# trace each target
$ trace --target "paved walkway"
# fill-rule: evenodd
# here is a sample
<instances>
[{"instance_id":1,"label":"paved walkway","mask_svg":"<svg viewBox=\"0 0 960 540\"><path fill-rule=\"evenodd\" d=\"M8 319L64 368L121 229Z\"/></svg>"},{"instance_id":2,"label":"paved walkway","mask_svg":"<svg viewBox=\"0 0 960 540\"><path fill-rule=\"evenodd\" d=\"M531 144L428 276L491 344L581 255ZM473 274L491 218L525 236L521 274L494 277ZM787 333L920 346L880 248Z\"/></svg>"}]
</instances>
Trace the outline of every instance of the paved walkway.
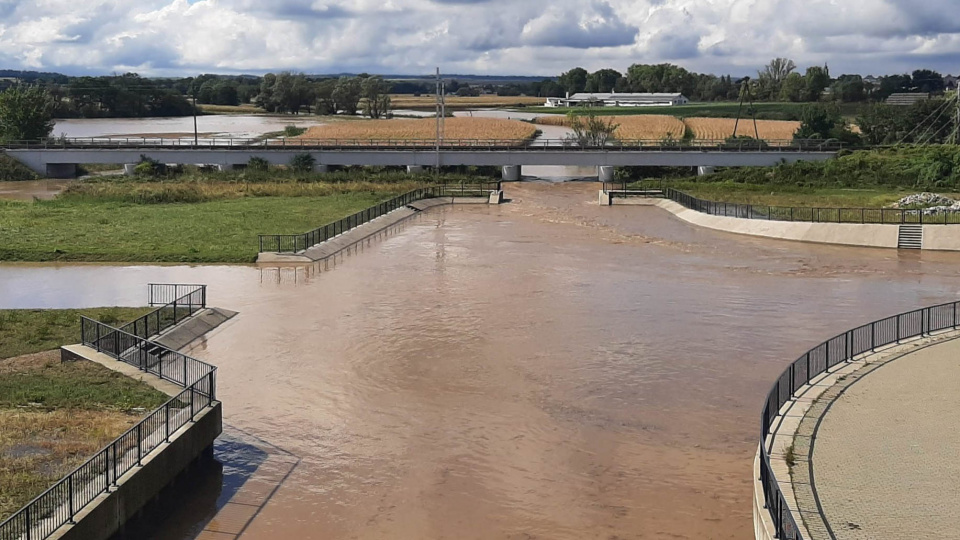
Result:
<instances>
[{"instance_id":1,"label":"paved walkway","mask_svg":"<svg viewBox=\"0 0 960 540\"><path fill-rule=\"evenodd\" d=\"M810 410L802 422L795 443L800 458L792 473L798 506L813 540L828 539L956 538L960 515L960 461L957 457L960 446L960 339L951 339L869 365L837 381ZM811 433L813 442L809 462L805 459L810 445L805 443Z\"/></svg>"}]
</instances>

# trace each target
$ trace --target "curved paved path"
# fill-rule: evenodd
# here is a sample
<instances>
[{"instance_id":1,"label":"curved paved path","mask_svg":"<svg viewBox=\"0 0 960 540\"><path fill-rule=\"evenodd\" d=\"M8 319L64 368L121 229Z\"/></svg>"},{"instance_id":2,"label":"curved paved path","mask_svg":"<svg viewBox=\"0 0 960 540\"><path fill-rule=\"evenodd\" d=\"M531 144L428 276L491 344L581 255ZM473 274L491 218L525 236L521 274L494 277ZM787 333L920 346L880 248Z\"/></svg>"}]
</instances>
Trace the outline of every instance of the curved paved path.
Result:
<instances>
[{"instance_id":1,"label":"curved paved path","mask_svg":"<svg viewBox=\"0 0 960 540\"><path fill-rule=\"evenodd\" d=\"M957 457L960 446L960 338L934 344L861 370L839 381L831 395L836 397L827 404L814 440L811 470L823 520L830 530L810 526L811 534L829 539L831 530L837 540L892 538L956 538L960 509L960 461Z\"/></svg>"}]
</instances>

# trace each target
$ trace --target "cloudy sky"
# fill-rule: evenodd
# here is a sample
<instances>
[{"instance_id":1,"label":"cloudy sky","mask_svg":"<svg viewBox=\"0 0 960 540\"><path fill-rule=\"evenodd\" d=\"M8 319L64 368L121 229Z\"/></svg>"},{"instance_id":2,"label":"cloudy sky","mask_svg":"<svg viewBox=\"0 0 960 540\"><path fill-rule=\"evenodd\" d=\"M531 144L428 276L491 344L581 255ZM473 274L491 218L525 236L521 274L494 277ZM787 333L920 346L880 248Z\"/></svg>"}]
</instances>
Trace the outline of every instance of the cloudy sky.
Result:
<instances>
[{"instance_id":1,"label":"cloudy sky","mask_svg":"<svg viewBox=\"0 0 960 540\"><path fill-rule=\"evenodd\" d=\"M578 65L592 70L607 67L623 70L632 63L672 62L700 72L750 74L775 56L793 57L800 66L829 63L832 73L888 74L926 67L949 73L960 73L960 11L955 0L461 0L0 0L0 68L50 70L73 74L133 71L151 75L188 75L202 72L257 73L286 69L311 73L353 72L427 74L437 65L446 73L554 75Z\"/></svg>"}]
</instances>

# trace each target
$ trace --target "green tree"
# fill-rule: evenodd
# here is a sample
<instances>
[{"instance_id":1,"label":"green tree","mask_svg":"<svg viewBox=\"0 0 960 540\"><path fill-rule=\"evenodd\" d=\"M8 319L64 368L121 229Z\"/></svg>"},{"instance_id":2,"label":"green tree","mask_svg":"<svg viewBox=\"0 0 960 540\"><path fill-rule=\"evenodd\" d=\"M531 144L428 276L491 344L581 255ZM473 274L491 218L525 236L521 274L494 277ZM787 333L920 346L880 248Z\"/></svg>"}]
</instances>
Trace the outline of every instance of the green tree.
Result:
<instances>
[{"instance_id":1,"label":"green tree","mask_svg":"<svg viewBox=\"0 0 960 540\"><path fill-rule=\"evenodd\" d=\"M585 91L588 77L589 75L587 71L581 67L577 67L560 75L558 82L563 87L564 91L572 94Z\"/></svg>"},{"instance_id":2,"label":"green tree","mask_svg":"<svg viewBox=\"0 0 960 540\"><path fill-rule=\"evenodd\" d=\"M321 115L333 115L337 114L337 105L333 95L338 81L334 79L325 79L316 84L315 93L316 91L315 110L316 114Z\"/></svg>"},{"instance_id":3,"label":"green tree","mask_svg":"<svg viewBox=\"0 0 960 540\"><path fill-rule=\"evenodd\" d=\"M362 79L361 87L364 103L364 113L372 119L377 119L385 117L389 113L391 100L389 93L391 85L378 76ZM469 92L469 87L464 88Z\"/></svg>"},{"instance_id":4,"label":"green tree","mask_svg":"<svg viewBox=\"0 0 960 540\"><path fill-rule=\"evenodd\" d=\"M842 116L840 108L837 104L829 104L818 103L804 107L801 126L794 135L794 139L836 139L848 144L855 144L860 141L859 137L850 130Z\"/></svg>"},{"instance_id":5,"label":"green tree","mask_svg":"<svg viewBox=\"0 0 960 540\"><path fill-rule=\"evenodd\" d=\"M0 93L0 140L38 140L48 137L53 129L53 102L45 92L39 87L33 87L27 88L15 86Z\"/></svg>"},{"instance_id":6,"label":"green tree","mask_svg":"<svg viewBox=\"0 0 960 540\"><path fill-rule=\"evenodd\" d=\"M828 66L824 65L823 67L813 66L807 69L804 77L805 87L805 92L804 101L810 101L815 102L820 100L825 90L829 87L831 80Z\"/></svg>"},{"instance_id":7,"label":"green tree","mask_svg":"<svg viewBox=\"0 0 960 540\"><path fill-rule=\"evenodd\" d=\"M601 69L589 75L587 79L586 87L586 91L591 92L609 93L615 89L617 83L622 77L621 73L612 69Z\"/></svg>"},{"instance_id":8,"label":"green tree","mask_svg":"<svg viewBox=\"0 0 960 540\"><path fill-rule=\"evenodd\" d=\"M362 85L358 78L344 76L339 79L336 84L333 91L332 96L338 110L350 115L354 115L357 113L362 93Z\"/></svg>"},{"instance_id":9,"label":"green tree","mask_svg":"<svg viewBox=\"0 0 960 540\"><path fill-rule=\"evenodd\" d=\"M796 68L795 62L789 59L779 57L774 59L762 70L758 72L758 94L761 99L775 99L780 96L781 88L783 83L786 79Z\"/></svg>"},{"instance_id":10,"label":"green tree","mask_svg":"<svg viewBox=\"0 0 960 540\"><path fill-rule=\"evenodd\" d=\"M780 99L784 101L797 102L802 101L805 96L807 88L805 78L798 73L795 72L788 75L781 85L780 95Z\"/></svg>"},{"instance_id":11,"label":"green tree","mask_svg":"<svg viewBox=\"0 0 960 540\"><path fill-rule=\"evenodd\" d=\"M613 138L613 134L619 126L610 118L600 118L594 112L589 111L584 114L577 114L572 111L568 115L570 129L574 132L569 136L575 143L582 147L601 147L606 145Z\"/></svg>"},{"instance_id":12,"label":"green tree","mask_svg":"<svg viewBox=\"0 0 960 540\"><path fill-rule=\"evenodd\" d=\"M848 103L865 101L867 97L866 90L862 77L859 75L842 75L832 84L833 99Z\"/></svg>"},{"instance_id":13,"label":"green tree","mask_svg":"<svg viewBox=\"0 0 960 540\"><path fill-rule=\"evenodd\" d=\"M932 93L942 93L945 89L945 83L941 74L935 71L924 69L913 71L912 78L913 86L917 92Z\"/></svg>"}]
</instances>

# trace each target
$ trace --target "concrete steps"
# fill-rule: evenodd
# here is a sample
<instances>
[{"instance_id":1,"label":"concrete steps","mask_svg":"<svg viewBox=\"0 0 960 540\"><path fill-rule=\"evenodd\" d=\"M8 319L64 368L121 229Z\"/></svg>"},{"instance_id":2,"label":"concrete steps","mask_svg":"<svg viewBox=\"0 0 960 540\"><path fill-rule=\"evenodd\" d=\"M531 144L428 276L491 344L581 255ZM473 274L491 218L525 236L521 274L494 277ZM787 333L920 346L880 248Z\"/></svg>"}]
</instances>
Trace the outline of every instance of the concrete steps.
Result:
<instances>
[{"instance_id":1,"label":"concrete steps","mask_svg":"<svg viewBox=\"0 0 960 540\"><path fill-rule=\"evenodd\" d=\"M923 243L923 229L922 225L900 225L899 229L898 244L898 249L922 249Z\"/></svg>"}]
</instances>

